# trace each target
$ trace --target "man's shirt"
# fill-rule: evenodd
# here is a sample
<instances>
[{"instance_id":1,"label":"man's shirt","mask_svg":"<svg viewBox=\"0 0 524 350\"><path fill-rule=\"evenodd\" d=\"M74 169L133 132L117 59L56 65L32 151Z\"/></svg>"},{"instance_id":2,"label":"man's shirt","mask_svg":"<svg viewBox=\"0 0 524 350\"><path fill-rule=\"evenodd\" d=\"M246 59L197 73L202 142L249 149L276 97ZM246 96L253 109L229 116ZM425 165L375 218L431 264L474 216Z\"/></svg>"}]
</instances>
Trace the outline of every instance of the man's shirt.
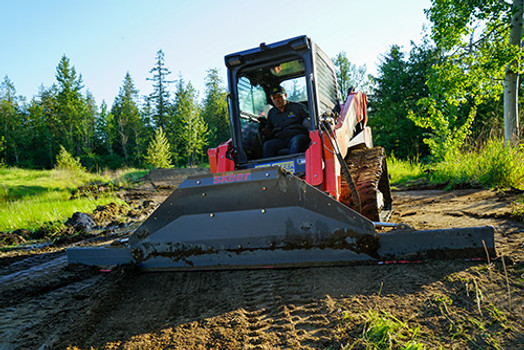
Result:
<instances>
[{"instance_id":1,"label":"man's shirt","mask_svg":"<svg viewBox=\"0 0 524 350\"><path fill-rule=\"evenodd\" d=\"M302 104L289 101L287 101L284 111L280 111L278 108L274 107L268 112L268 119L269 125L274 131L274 136L281 138L292 137L299 134L307 134L307 128L301 123L309 117L305 108Z\"/></svg>"}]
</instances>

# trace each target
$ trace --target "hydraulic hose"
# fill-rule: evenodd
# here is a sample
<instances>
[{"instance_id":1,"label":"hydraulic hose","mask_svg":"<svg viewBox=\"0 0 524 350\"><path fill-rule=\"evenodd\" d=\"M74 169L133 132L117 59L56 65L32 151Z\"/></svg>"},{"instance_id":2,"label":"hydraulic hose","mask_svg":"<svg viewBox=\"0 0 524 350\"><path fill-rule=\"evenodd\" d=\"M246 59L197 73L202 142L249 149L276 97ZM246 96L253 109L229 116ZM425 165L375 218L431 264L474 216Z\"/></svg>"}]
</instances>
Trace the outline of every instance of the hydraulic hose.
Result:
<instances>
[{"instance_id":1,"label":"hydraulic hose","mask_svg":"<svg viewBox=\"0 0 524 350\"><path fill-rule=\"evenodd\" d=\"M359 194L355 183L352 176L346 163L342 157L339 146L334 133L329 122L323 120L320 124L328 136L328 138L332 146L336 156L341 166L342 172L348 184L351 194L355 209L358 213L362 212L361 202Z\"/></svg>"}]
</instances>

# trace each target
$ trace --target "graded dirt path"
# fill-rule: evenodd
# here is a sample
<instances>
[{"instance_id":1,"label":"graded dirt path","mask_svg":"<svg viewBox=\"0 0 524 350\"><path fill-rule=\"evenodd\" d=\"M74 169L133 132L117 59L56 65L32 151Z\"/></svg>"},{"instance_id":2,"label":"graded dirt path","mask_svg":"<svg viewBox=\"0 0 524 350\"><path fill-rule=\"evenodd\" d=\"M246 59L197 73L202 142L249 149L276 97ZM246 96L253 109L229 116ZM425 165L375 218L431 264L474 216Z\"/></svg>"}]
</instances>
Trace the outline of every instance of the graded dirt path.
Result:
<instances>
[{"instance_id":1,"label":"graded dirt path","mask_svg":"<svg viewBox=\"0 0 524 350\"><path fill-rule=\"evenodd\" d=\"M416 264L402 264L269 270L145 273L122 267L106 273L93 268L67 265L63 247L0 253L0 349L337 349L355 343L354 349L364 349L366 345L360 340L366 325L366 313L372 310L393 316L411 329L419 328L416 340L428 348L491 348L512 349L524 348L523 309L523 263L524 225L510 219L512 197L485 190L449 191L394 191L395 210L391 222L404 222L418 229L432 228L492 225L496 228L496 250L505 257L504 266L500 259L492 263L461 261L432 261ZM120 234L114 233L98 243L110 241Z\"/></svg>"}]
</instances>

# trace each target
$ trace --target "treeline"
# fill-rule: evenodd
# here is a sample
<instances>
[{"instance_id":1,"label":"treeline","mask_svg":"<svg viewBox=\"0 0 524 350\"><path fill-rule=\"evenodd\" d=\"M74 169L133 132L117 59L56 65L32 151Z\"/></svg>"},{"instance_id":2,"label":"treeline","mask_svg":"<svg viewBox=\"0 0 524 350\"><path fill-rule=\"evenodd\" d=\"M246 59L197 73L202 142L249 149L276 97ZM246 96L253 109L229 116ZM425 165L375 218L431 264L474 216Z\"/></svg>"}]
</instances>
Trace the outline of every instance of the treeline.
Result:
<instances>
[{"instance_id":1,"label":"treeline","mask_svg":"<svg viewBox=\"0 0 524 350\"><path fill-rule=\"evenodd\" d=\"M129 72L125 75L118 94L110 108L104 101L98 108L92 95L84 90L82 78L65 55L61 58L56 69L56 83L49 87L41 87L37 95L29 101L17 94L14 84L6 75L0 85L0 160L8 165L29 168L51 168L55 165L56 157L62 147L72 155L79 158L82 164L89 169L118 168L125 166L144 167L149 145L154 140L155 132L161 128L169 144L172 164L176 166L191 166L205 161L207 148L229 139L226 93L217 69L209 69L206 79L206 89L204 97L200 102L197 92L190 82L185 82L181 75L176 81L168 80L171 73L166 66L163 51L159 50L148 80L152 81L153 91L149 96L140 97ZM172 94L172 83L175 88Z\"/></svg>"},{"instance_id":2,"label":"treeline","mask_svg":"<svg viewBox=\"0 0 524 350\"><path fill-rule=\"evenodd\" d=\"M369 96L369 124L373 129L374 142L398 158L437 161L451 159L469 145L473 149L491 138L504 138L506 144L518 145L522 115L505 111L505 106L517 106L522 106L522 89L516 78L522 73L523 50L521 45L522 31L516 43L510 39L510 33L520 26L522 30L522 1L504 2L493 0L452 1L433 0L426 13L433 26L422 44L412 46L408 53L395 44L383 55L375 77L366 76L365 67L353 65L342 51L333 60L337 69L337 79L341 97L352 85L367 92ZM170 72L165 65L164 54L160 49L150 72L153 92L144 98L139 97L130 74L125 76L118 95L110 108L104 103L98 108L91 94L83 92L82 80L66 56L62 57L56 69L56 84L50 87L42 87L37 95L28 102L17 94L13 84L6 76L0 86L0 156L7 165L47 168L53 167L57 152L63 147L89 169L129 166L143 167L156 154L164 154L158 165L168 160L175 166L189 166L206 162L206 149L229 139L226 94L216 69L209 69L206 81L206 89L203 100L199 101L194 87L180 76L176 81L169 80ZM174 94L170 86L174 83Z\"/></svg>"}]
</instances>

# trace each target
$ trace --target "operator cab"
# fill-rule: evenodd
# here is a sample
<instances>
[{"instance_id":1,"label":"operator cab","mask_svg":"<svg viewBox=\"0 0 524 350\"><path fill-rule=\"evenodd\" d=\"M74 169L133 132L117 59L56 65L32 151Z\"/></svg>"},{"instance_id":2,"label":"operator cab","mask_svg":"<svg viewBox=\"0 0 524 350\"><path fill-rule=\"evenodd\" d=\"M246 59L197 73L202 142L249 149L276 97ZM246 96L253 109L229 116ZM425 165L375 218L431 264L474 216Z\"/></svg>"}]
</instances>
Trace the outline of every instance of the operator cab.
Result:
<instances>
[{"instance_id":1,"label":"operator cab","mask_svg":"<svg viewBox=\"0 0 524 350\"><path fill-rule=\"evenodd\" d=\"M260 132L260 124L266 120L270 109L274 107L270 96L270 92L273 87L278 86L283 87L287 94L287 100L303 104L307 112L308 109L308 102L304 72L304 64L301 58L267 66L248 69L240 73L237 86L238 90L238 98L240 114L240 120L242 135L242 144L247 156L248 160L256 160L262 158L262 152L263 144L266 140L266 136ZM289 155L289 150L286 148L279 150L279 155Z\"/></svg>"},{"instance_id":2,"label":"operator cab","mask_svg":"<svg viewBox=\"0 0 524 350\"><path fill-rule=\"evenodd\" d=\"M304 124L310 131L318 129L318 116L327 110L331 110L338 104L335 70L329 57L324 53L305 35L268 45L262 44L258 48L229 55L224 58L228 69L230 126L234 153L235 169L244 169L278 165L298 175L305 173L305 153L290 154L288 149L281 149L276 157L263 158L263 145L266 138L261 131L261 123L273 106L270 91L277 86L282 86L287 94L287 100L302 104L310 117Z\"/></svg>"}]
</instances>

